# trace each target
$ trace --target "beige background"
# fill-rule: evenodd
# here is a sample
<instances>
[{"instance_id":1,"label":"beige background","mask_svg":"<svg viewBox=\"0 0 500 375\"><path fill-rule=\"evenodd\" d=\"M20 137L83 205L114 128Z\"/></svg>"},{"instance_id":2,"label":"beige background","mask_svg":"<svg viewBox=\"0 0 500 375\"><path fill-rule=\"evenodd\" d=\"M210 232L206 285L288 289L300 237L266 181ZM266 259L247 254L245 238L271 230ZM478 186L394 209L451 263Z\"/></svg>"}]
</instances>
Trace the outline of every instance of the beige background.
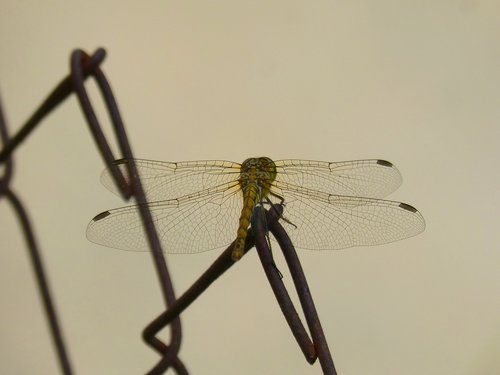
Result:
<instances>
[{"instance_id":1,"label":"beige background","mask_svg":"<svg viewBox=\"0 0 500 375\"><path fill-rule=\"evenodd\" d=\"M70 52L77 47L90 51L101 45L110 52L103 68L113 85L137 157L174 161L218 158L239 161L251 156L329 160L384 158L396 164L404 175L404 184L391 198L416 205L426 218L427 230L418 237L388 245L335 252L299 252L340 374L496 375L500 373L499 173L500 149L500 3L496 1L235 1L155 1L141 7L134 2L47 2L3 0L0 9L0 90L11 129L16 130L68 70ZM97 212L123 204L98 183L103 168L74 97L53 113L17 152L13 185L29 209L43 252L74 367L78 374L143 374L158 358L140 339L141 328L163 308L149 255L102 248L85 240L85 226ZM320 365L310 366L304 360L279 311L254 252L225 275L183 315L185 337L180 355L193 374L321 374ZM0 200L0 373L5 374L58 373L56 363L20 231L8 204ZM168 257L177 291L182 292L218 255L217 251L197 255Z\"/></svg>"}]
</instances>

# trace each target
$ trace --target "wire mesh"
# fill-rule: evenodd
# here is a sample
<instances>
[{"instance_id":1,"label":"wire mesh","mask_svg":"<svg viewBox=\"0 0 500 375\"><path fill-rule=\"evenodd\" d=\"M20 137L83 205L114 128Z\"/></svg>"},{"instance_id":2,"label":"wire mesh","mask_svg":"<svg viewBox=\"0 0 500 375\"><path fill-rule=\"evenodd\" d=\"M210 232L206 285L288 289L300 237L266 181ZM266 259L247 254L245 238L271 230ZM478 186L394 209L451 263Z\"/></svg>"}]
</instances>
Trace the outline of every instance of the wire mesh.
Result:
<instances>
[{"instance_id":1,"label":"wire mesh","mask_svg":"<svg viewBox=\"0 0 500 375\"><path fill-rule=\"evenodd\" d=\"M19 144L30 135L43 118L72 94L76 95L98 150L107 166L111 171L114 180L124 198L134 197L141 208L140 212L150 247L150 252L163 296L165 311L146 326L142 335L145 342L161 355L159 361L148 370L146 374L161 374L171 368L178 374L189 374L178 356L182 335L179 315L222 274L235 264L231 257L232 247L227 248L187 291L180 298L176 299L164 254L147 205L145 195L133 163L127 163L128 175L133 177L127 180L120 169L113 163L116 159L134 159L133 155L113 92L100 66L106 55L104 49L99 48L91 56L81 50L75 50L71 55L71 73L61 81L14 137L10 138L0 109L0 136L4 147L0 152L0 163L5 163L4 174L0 179L0 197L5 197L13 206L18 216L25 238L53 340L63 375L73 373L49 287L40 252L26 211L14 192L9 187L13 165L11 156ZM324 374L337 374L299 261L290 240L278 221L282 206L276 205L266 213L265 225L262 221L263 215L254 215L245 248L245 253L255 246L267 277L287 322L307 361L312 364L318 358ZM268 228L275 236L288 264L312 339L309 336L301 321L281 279L281 275L275 265L265 237ZM94 77L103 97L120 150L120 155L114 155L104 134L84 85L88 77ZM167 325L170 329L170 339L168 344L156 336Z\"/></svg>"}]
</instances>

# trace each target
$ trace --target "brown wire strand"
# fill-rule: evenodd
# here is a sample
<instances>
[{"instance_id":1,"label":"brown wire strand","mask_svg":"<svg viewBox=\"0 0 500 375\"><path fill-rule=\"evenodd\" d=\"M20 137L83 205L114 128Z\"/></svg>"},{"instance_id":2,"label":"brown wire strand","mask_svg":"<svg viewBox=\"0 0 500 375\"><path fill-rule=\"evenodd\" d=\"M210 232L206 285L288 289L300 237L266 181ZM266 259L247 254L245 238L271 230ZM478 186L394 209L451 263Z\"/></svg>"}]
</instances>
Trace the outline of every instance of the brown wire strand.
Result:
<instances>
[{"instance_id":1,"label":"brown wire strand","mask_svg":"<svg viewBox=\"0 0 500 375\"><path fill-rule=\"evenodd\" d=\"M27 213L17 195L10 189L9 184L11 180L13 165L12 159L8 157L3 175L0 179L0 198L5 197L11 204L18 219L26 241L27 248L38 289L41 299L58 359L61 372L66 375L70 375L73 373L71 364L64 340L58 317L53 299L51 295L50 288L42 258L39 250L34 232ZM3 113L1 102L0 103L0 135L3 145L9 144L9 137L6 122Z\"/></svg>"},{"instance_id":2,"label":"brown wire strand","mask_svg":"<svg viewBox=\"0 0 500 375\"><path fill-rule=\"evenodd\" d=\"M125 199L135 196L140 208L140 213L150 246L150 251L164 300L166 310L145 327L142 334L144 341L162 356L159 360L146 374L164 374L170 367L179 375L187 375L188 371L177 355L183 338L179 315L221 275L235 264L231 257L232 245L222 253L216 260L180 298L176 299L165 258L148 207L141 183L133 163L127 163L129 180L122 175L122 171L114 164L114 160L124 158L130 160L134 158L117 104L110 86L100 66L106 55L104 49L100 48L91 56L80 50L75 50L71 56L71 74L61 81L14 137L9 138L0 105L0 135L3 145L0 155L0 163L5 163L4 173L0 180L0 197L6 197L15 209L28 245L30 257L58 356L62 374L73 374L54 306L39 250L36 243L35 236L26 211L14 192L9 187L13 166L11 155L33 131L42 119L73 93L77 95L81 108L97 147L107 167L111 169L113 178ZM255 245L267 278L293 334L307 361L312 364L318 357L324 374L337 375L306 280L292 244L279 222L283 206L275 205L264 215L253 215L245 249L245 253ZM293 279L312 339L308 335L300 319L277 270L265 237L268 228L276 238L285 257ZM84 85L85 80L91 76L96 80L109 114L120 152L119 156L113 154L102 129ZM170 340L167 345L155 335L168 325L170 329Z\"/></svg>"},{"instance_id":3,"label":"brown wire strand","mask_svg":"<svg viewBox=\"0 0 500 375\"><path fill-rule=\"evenodd\" d=\"M38 249L34 240L35 236L28 220L28 216L21 203L17 198L8 188L12 167L10 156L33 131L40 122L46 116L74 92L76 93L96 144L107 165L111 166L115 157L112 153L90 102L83 83L86 78L93 76L96 80L106 104L119 145L122 153L121 157L133 158L131 150L112 91L103 73L99 68L100 63L104 60L105 53L104 49L99 49L91 56L80 50L75 50L71 57L71 74L60 82L47 98L11 140L7 136L7 130L3 121L0 128L4 147L0 152L0 162L6 162L5 174L0 181L0 195L8 198L20 216L23 229L28 242L33 266L51 330L53 340L56 344L60 365L64 374L71 374L72 372L56 314ZM175 301L175 296L166 264L149 212L141 212L152 248L153 261L158 275L166 307ZM179 374L187 374L187 370L177 356L181 341L181 328L180 321L177 317L171 323L170 343L166 348L160 361L147 374L162 374L171 366ZM117 168L114 175L118 185L122 187L124 197L130 197L132 190L138 202L145 202L145 197L138 179L132 179L133 188L128 186Z\"/></svg>"}]
</instances>

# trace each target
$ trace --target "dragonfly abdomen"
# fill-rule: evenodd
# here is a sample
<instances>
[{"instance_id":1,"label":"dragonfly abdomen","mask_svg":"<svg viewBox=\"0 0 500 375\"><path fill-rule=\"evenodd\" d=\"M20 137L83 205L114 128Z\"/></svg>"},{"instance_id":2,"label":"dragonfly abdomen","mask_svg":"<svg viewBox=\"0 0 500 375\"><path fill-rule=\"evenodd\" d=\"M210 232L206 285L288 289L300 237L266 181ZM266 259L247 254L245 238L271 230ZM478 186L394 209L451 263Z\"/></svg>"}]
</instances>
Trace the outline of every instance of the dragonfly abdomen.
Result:
<instances>
[{"instance_id":1,"label":"dragonfly abdomen","mask_svg":"<svg viewBox=\"0 0 500 375\"><path fill-rule=\"evenodd\" d=\"M240 217L239 221L239 225L237 233L237 237L232 254L232 259L235 261L239 260L243 255L246 240L249 226L256 203L259 197L259 190L256 184L253 183L246 186L243 193L243 206Z\"/></svg>"},{"instance_id":2,"label":"dragonfly abdomen","mask_svg":"<svg viewBox=\"0 0 500 375\"><path fill-rule=\"evenodd\" d=\"M243 207L240 216L237 236L231 258L235 261L239 260L243 256L248 230L254 209L257 203L262 201L270 192L271 186L276 177L276 168L275 164L270 158L264 157L258 158L250 158L244 161L241 168L239 183L243 193Z\"/></svg>"}]
</instances>

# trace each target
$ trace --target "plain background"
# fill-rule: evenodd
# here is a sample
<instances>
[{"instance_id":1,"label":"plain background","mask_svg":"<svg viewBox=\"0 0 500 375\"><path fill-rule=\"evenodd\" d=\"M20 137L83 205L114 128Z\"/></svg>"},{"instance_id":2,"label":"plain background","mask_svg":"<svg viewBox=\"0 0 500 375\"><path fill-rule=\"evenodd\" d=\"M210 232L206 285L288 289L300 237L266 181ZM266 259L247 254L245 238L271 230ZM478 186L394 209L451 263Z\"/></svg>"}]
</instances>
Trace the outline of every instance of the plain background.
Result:
<instances>
[{"instance_id":1,"label":"plain background","mask_svg":"<svg viewBox=\"0 0 500 375\"><path fill-rule=\"evenodd\" d=\"M12 132L18 129L47 94L68 72L70 51L79 47L91 52L102 45L109 53L103 68L112 83L137 157L173 161L207 159L243 160L250 156L328 160L384 158L398 165L405 183L391 198L417 206L427 220L427 231L414 238L382 246L341 251L300 253L339 375L453 374L494 375L500 373L499 171L500 153L500 2L495 0L387 1L184 1L118 2L3 1L0 7L0 91ZM30 212L49 274L71 359L77 374L144 374L159 358L141 342L140 331L163 308L150 257L144 253L129 253L97 246L85 240L85 226L96 213L124 204L98 183L103 168L74 96L57 109L17 151L13 185ZM254 252L218 281L183 314L184 341L179 355L193 374L322 374L318 364L310 367L303 358L277 306ZM58 373L58 368L21 234L10 205L0 201L0 371L4 374ZM177 292L185 290L219 253L215 251L197 255L167 257ZM99 96L92 98L101 107Z\"/></svg>"}]
</instances>

